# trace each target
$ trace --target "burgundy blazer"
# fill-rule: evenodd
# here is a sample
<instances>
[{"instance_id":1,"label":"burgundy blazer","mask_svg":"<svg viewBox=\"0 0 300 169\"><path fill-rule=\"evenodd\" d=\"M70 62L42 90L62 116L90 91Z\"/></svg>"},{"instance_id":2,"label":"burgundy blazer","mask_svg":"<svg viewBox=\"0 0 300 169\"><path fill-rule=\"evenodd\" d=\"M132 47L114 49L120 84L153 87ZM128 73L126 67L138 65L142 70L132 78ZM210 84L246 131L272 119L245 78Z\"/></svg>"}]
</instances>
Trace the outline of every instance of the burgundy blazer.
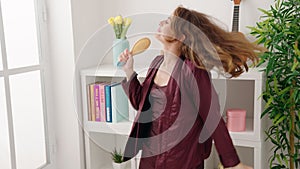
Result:
<instances>
[{"instance_id":1,"label":"burgundy blazer","mask_svg":"<svg viewBox=\"0 0 300 169\"><path fill-rule=\"evenodd\" d=\"M232 142L224 121L221 116L219 102L217 94L211 82L210 73L205 70L197 68L190 60L181 57L177 62L170 78L167 88L173 93L173 97L168 99L168 108L172 111L172 115L168 121L175 122L170 126L177 129L168 134L172 137L166 138L166 145L171 145L167 152L170 155L160 162L167 164L168 168L173 168L190 169L195 168L205 160L210 155L213 139L220 158L224 167L231 167L237 165L240 161ZM163 60L164 56L157 56L152 62L148 71L145 80L141 85L135 72L127 82L125 78L122 82L123 88L129 99L133 108L137 110L137 115L134 122L128 139L126 145L124 153L124 161L128 160L135 156L142 147L145 140L148 136L151 125L151 120L152 114L149 99L150 90L154 82L154 78L159 67Z\"/></svg>"}]
</instances>

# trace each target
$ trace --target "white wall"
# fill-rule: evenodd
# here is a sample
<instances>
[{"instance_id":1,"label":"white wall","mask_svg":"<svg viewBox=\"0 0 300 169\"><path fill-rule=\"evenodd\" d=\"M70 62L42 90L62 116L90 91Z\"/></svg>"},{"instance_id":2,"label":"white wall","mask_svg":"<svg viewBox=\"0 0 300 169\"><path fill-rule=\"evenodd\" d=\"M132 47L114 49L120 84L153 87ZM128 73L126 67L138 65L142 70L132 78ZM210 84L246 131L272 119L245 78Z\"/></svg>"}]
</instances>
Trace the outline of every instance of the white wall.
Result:
<instances>
[{"instance_id":1,"label":"white wall","mask_svg":"<svg viewBox=\"0 0 300 169\"><path fill-rule=\"evenodd\" d=\"M233 8L233 1L229 0L224 1L216 0L162 0L143 1L139 0L112 0L108 2L97 0L72 0L72 14L74 35L74 39L76 62L76 68L80 69L84 67L94 66L101 61L102 57L101 52L103 53L111 47L113 35L112 30L107 23L107 18L121 14L123 16L135 16L142 15L146 13L152 13L161 14L166 16L171 15L173 11L179 4L189 8L194 9L212 16L218 20L219 25L230 31L231 31ZM261 14L258 10L258 8L268 8L272 1L250 0L242 0L240 6L240 31L250 38L249 29L245 26L253 26L258 21ZM153 32L157 29L159 20L155 20L151 22L145 21L139 25L146 27L153 27ZM129 29L128 34L133 34L137 32L134 26L138 22L133 19L133 24ZM104 58L104 62L110 62L112 58Z\"/></svg>"},{"instance_id":2,"label":"white wall","mask_svg":"<svg viewBox=\"0 0 300 169\"><path fill-rule=\"evenodd\" d=\"M187 0L183 1L177 0L153 0L149 1L133 0L112 0L108 1L94 0L47 0L49 20L49 31L51 62L53 75L52 80L54 99L54 115L57 147L56 158L57 169L78 169L83 166L82 157L82 151L81 128L78 122L78 118L74 104L73 91L73 75L75 71L76 83L75 90L79 94L75 97L78 98L79 112L80 113L81 102L79 76L79 70L82 68L96 65L99 61L98 51L105 49L110 45L112 37L112 31L105 27L108 17L120 14L124 16L128 16L146 13L161 13L169 16L175 8L181 4L187 7L201 11L218 19L230 30L233 10L233 2L229 0L225 1L215 0L203 1L205 0ZM249 30L244 26L253 25L259 18L260 14L256 8L268 8L271 1L251 0L243 0L240 9L240 31L247 34ZM99 28L103 27L103 34L99 35ZM97 35L100 39L93 38L93 35ZM133 34L135 30L130 29ZM157 23L147 23L150 24L159 24ZM83 52L84 45L86 50Z\"/></svg>"},{"instance_id":3,"label":"white wall","mask_svg":"<svg viewBox=\"0 0 300 169\"><path fill-rule=\"evenodd\" d=\"M51 87L53 98L46 98L48 99L52 99L53 105L49 114L54 124L53 124L55 132L55 145L56 143L53 162L55 163L53 169L78 169L83 168L82 157L81 158L82 153L80 149L80 131L81 129L78 124L78 119L74 104L73 89L74 63L74 45L72 25L70 0L47 0L48 20L48 26L50 65L50 70L52 75L51 80Z\"/></svg>"},{"instance_id":4,"label":"white wall","mask_svg":"<svg viewBox=\"0 0 300 169\"><path fill-rule=\"evenodd\" d=\"M231 30L231 24L233 12L233 1L229 0L224 1L216 0L163 0L165 1L157 0L146 1L136 0L113 0L106 2L99 0L72 0L72 10L75 45L75 53L77 57L81 49L88 39L100 28L107 24L107 20L110 16L114 16L119 14L126 16L147 13L160 13L170 15L175 8L179 5L183 5L189 8L194 9L212 16L218 19L228 27L228 30ZM261 14L256 8L268 8L272 1L250 0L242 0L240 6L240 31L247 34L250 31L245 26L255 25L256 22ZM150 23L154 25L159 23Z\"/></svg>"}]
</instances>

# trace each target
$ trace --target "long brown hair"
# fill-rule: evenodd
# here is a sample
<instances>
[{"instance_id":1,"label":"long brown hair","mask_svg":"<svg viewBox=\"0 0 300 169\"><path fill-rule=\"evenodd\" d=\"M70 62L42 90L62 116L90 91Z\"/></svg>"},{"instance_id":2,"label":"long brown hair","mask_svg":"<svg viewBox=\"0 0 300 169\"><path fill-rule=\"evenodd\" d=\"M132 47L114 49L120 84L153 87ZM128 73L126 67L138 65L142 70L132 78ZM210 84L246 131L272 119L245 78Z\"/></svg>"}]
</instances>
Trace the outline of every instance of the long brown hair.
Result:
<instances>
[{"instance_id":1,"label":"long brown hair","mask_svg":"<svg viewBox=\"0 0 300 169\"><path fill-rule=\"evenodd\" d=\"M247 40L245 36L238 34L240 33L226 31L214 23L213 22L210 17L202 13L192 10L190 10L180 6L181 7L176 8L173 14L174 16L172 19L171 26L177 36L183 35L186 36L181 49L181 53L187 58L194 62L197 67L204 69L212 69L213 67L217 67L225 72L230 74L232 77L236 77L245 71L244 70L248 71L247 61L250 60L255 64L258 60L257 51L263 51L263 48L255 45Z\"/></svg>"}]
</instances>

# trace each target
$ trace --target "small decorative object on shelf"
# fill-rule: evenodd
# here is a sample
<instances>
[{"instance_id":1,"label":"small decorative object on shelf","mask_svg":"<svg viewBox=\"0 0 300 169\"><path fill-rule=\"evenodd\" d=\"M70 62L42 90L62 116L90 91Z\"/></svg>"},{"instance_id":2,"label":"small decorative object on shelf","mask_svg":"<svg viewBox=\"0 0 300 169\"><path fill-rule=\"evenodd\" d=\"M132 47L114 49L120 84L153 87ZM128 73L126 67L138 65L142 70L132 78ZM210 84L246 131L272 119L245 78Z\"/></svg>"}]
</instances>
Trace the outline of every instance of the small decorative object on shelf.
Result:
<instances>
[{"instance_id":1,"label":"small decorative object on shelf","mask_svg":"<svg viewBox=\"0 0 300 169\"><path fill-rule=\"evenodd\" d=\"M227 127L229 131L238 132L245 131L246 127L246 110L242 109L228 109L226 114L227 116Z\"/></svg>"},{"instance_id":2,"label":"small decorative object on shelf","mask_svg":"<svg viewBox=\"0 0 300 169\"><path fill-rule=\"evenodd\" d=\"M123 155L120 149L120 151L115 150L117 149L115 148L111 153L112 163L114 169L124 169L126 168L126 164L123 160Z\"/></svg>"},{"instance_id":3,"label":"small decorative object on shelf","mask_svg":"<svg viewBox=\"0 0 300 169\"><path fill-rule=\"evenodd\" d=\"M118 58L121 52L123 52L126 48L129 49L129 42L126 37L127 32L129 27L130 27L132 21L131 18L123 18L121 17L123 16L119 15L115 17L111 17L108 19L108 23L113 26L114 31L115 35L115 38L113 42L113 65L117 67Z\"/></svg>"}]
</instances>

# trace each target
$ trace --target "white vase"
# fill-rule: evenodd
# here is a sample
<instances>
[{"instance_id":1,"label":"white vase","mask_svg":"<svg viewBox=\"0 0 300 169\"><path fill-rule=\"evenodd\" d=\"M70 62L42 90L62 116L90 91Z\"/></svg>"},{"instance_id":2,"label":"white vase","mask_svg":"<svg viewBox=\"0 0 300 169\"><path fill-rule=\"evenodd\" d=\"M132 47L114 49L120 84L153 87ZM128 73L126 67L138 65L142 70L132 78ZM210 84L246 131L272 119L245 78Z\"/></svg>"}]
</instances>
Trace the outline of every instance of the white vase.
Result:
<instances>
[{"instance_id":1,"label":"white vase","mask_svg":"<svg viewBox=\"0 0 300 169\"><path fill-rule=\"evenodd\" d=\"M126 169L126 162L121 163L117 163L113 162L112 161L113 169Z\"/></svg>"}]
</instances>

